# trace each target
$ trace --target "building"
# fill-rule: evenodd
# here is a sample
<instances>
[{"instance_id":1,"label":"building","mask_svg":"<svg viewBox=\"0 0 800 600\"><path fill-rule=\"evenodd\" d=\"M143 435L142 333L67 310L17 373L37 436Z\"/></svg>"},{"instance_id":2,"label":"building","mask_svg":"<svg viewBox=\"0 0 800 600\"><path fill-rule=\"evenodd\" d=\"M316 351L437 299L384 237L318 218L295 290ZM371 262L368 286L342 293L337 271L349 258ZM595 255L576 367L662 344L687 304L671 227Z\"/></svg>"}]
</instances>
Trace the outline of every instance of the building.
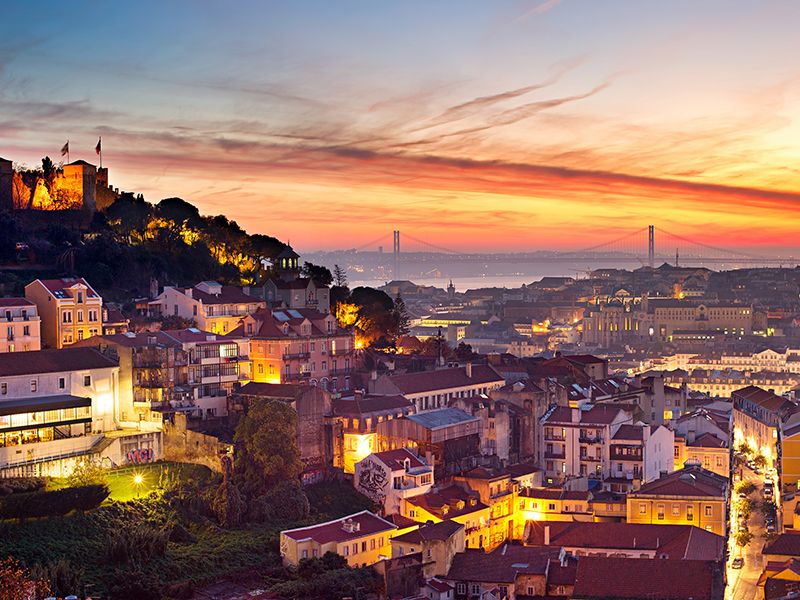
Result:
<instances>
[{"instance_id":1,"label":"building","mask_svg":"<svg viewBox=\"0 0 800 600\"><path fill-rule=\"evenodd\" d=\"M0 298L0 324L2 328L0 332L0 353L41 350L41 326L37 306L31 301L25 298Z\"/></svg>"},{"instance_id":2,"label":"building","mask_svg":"<svg viewBox=\"0 0 800 600\"><path fill-rule=\"evenodd\" d=\"M64 278L60 279L37 279L25 286L25 298L36 305L38 314L41 319L41 336L43 345L50 348L61 348L83 339L98 335L102 332L102 297L82 278Z\"/></svg>"},{"instance_id":3,"label":"building","mask_svg":"<svg viewBox=\"0 0 800 600\"><path fill-rule=\"evenodd\" d=\"M470 492L477 492L481 502L490 508L490 518L488 524L488 547L493 548L510 539L518 539L521 535L522 531L518 524L516 517L516 504L520 486L508 470L478 467L454 477L454 482Z\"/></svg>"},{"instance_id":4,"label":"building","mask_svg":"<svg viewBox=\"0 0 800 600\"><path fill-rule=\"evenodd\" d=\"M251 382L241 387L230 397L230 411L244 414L252 404L259 402L280 401L291 405L297 415L297 445L300 452L300 459L303 465L303 479L307 482L313 482L322 478L333 465L334 441L337 436L335 425L331 420L332 406L330 393L317 387L294 384L275 384Z\"/></svg>"},{"instance_id":5,"label":"building","mask_svg":"<svg viewBox=\"0 0 800 600\"><path fill-rule=\"evenodd\" d=\"M447 477L473 468L480 456L480 420L456 408L443 408L405 416L401 418L387 420L377 423L380 450L408 447L415 451L434 470L435 480L440 481Z\"/></svg>"},{"instance_id":6,"label":"building","mask_svg":"<svg viewBox=\"0 0 800 600\"><path fill-rule=\"evenodd\" d=\"M446 407L450 401L456 398L464 398L488 393L505 385L505 379L489 365L473 365L469 363L464 367L445 368L433 371L414 372L395 375L382 375L373 383L372 392L384 394L401 394L415 403L418 412Z\"/></svg>"},{"instance_id":7,"label":"building","mask_svg":"<svg viewBox=\"0 0 800 600\"><path fill-rule=\"evenodd\" d=\"M420 523L451 521L464 526L464 542L465 548L481 548L490 547L489 536L489 523L491 516L490 508L481 502L478 494L455 485L451 485L432 490L424 495L416 496L406 499L401 506L401 515L407 518Z\"/></svg>"},{"instance_id":8,"label":"building","mask_svg":"<svg viewBox=\"0 0 800 600\"><path fill-rule=\"evenodd\" d=\"M13 182L14 178L13 161L0 157L0 210L10 210L14 208L13 195Z\"/></svg>"},{"instance_id":9,"label":"building","mask_svg":"<svg viewBox=\"0 0 800 600\"><path fill-rule=\"evenodd\" d=\"M478 598L482 600L489 598L514 600L534 596L544 596L547 588L547 571L551 560L559 558L560 550L556 548L535 548L512 544L504 544L488 554L478 549L469 549L455 556L451 568L444 579L455 587L455 599L460 600Z\"/></svg>"},{"instance_id":10,"label":"building","mask_svg":"<svg viewBox=\"0 0 800 600\"><path fill-rule=\"evenodd\" d=\"M465 550L465 529L463 524L448 520L437 523L430 523L421 525L417 528L392 538L392 558L416 553L420 553L423 565L423 576L428 579L447 575L455 555Z\"/></svg>"},{"instance_id":11,"label":"building","mask_svg":"<svg viewBox=\"0 0 800 600\"><path fill-rule=\"evenodd\" d=\"M585 490L571 490L558 487L538 488L524 488L519 492L516 518L517 522L516 528L517 534L516 539L522 539L526 525L530 521L589 521L593 520L592 494Z\"/></svg>"},{"instance_id":12,"label":"building","mask_svg":"<svg viewBox=\"0 0 800 600\"><path fill-rule=\"evenodd\" d=\"M225 334L237 328L242 318L266 306L265 302L247 294L239 287L222 285L213 281L204 281L190 288L183 288L168 286L154 299L148 303L149 314L156 317L177 316L193 321L195 326L199 329L217 334Z\"/></svg>"},{"instance_id":13,"label":"building","mask_svg":"<svg viewBox=\"0 0 800 600\"><path fill-rule=\"evenodd\" d=\"M644 560L633 558L583 556L579 558L571 598L578 600L606 600L610 598L621 600L640 600L644 598L655 600L722 600L725 587L723 566L716 562L703 560Z\"/></svg>"},{"instance_id":14,"label":"building","mask_svg":"<svg viewBox=\"0 0 800 600\"><path fill-rule=\"evenodd\" d=\"M355 464L354 487L361 493L383 507L383 515L398 514L404 499L427 493L433 487L433 470L408 449L401 448L371 454Z\"/></svg>"},{"instance_id":15,"label":"building","mask_svg":"<svg viewBox=\"0 0 800 600\"><path fill-rule=\"evenodd\" d=\"M740 389L750 385L773 391L778 394L784 394L789 392L800 385L800 374L785 372L759 371L741 371L729 369L717 369L713 370L695 369L689 371L678 369L662 372L666 384L673 386L686 386L689 390L703 393L716 397L731 397L733 393Z\"/></svg>"},{"instance_id":16,"label":"building","mask_svg":"<svg viewBox=\"0 0 800 600\"><path fill-rule=\"evenodd\" d=\"M67 348L5 354L0 362L0 477L17 476L68 476L78 460L91 459L108 466L156 460L161 454L161 434L135 431L118 431L119 367L115 361L90 348Z\"/></svg>"},{"instance_id":17,"label":"building","mask_svg":"<svg viewBox=\"0 0 800 600\"><path fill-rule=\"evenodd\" d=\"M298 277L290 280L279 278L271 278L265 282L263 289L267 302L272 306L284 307L291 309L312 309L324 313L330 313L330 289L326 286L318 286L311 278L303 277Z\"/></svg>"},{"instance_id":18,"label":"building","mask_svg":"<svg viewBox=\"0 0 800 600\"><path fill-rule=\"evenodd\" d=\"M710 433L704 433L689 440L684 436L675 436L675 447L674 470L678 470L688 461L693 461L703 466L703 468L725 477L730 477L730 450L727 439L721 439Z\"/></svg>"},{"instance_id":19,"label":"building","mask_svg":"<svg viewBox=\"0 0 800 600\"><path fill-rule=\"evenodd\" d=\"M639 490L629 493L627 497L627 523L670 524L693 525L722 536L727 536L729 487L728 478L704 469L697 464L690 464L681 469L642 486Z\"/></svg>"},{"instance_id":20,"label":"building","mask_svg":"<svg viewBox=\"0 0 800 600\"><path fill-rule=\"evenodd\" d=\"M414 414L415 406L402 395L386 395L364 394L362 390L356 390L353 396L336 398L332 400L333 413L341 425L342 433L341 443L334 450L334 466L342 468L345 473L352 474L355 470L355 464L381 448L378 442L378 424L384 421Z\"/></svg>"},{"instance_id":21,"label":"building","mask_svg":"<svg viewBox=\"0 0 800 600\"><path fill-rule=\"evenodd\" d=\"M312 309L261 309L244 317L231 335L250 338L250 354L254 381L266 383L300 383L319 386L327 390L335 391L350 390L354 365L354 335L341 329L333 315Z\"/></svg>"},{"instance_id":22,"label":"building","mask_svg":"<svg viewBox=\"0 0 800 600\"><path fill-rule=\"evenodd\" d=\"M612 436L609 449L610 467L610 474L604 481L608 490L616 492L627 492L659 477L663 474L674 470L674 432L664 426L654 425L635 425L621 424Z\"/></svg>"},{"instance_id":23,"label":"building","mask_svg":"<svg viewBox=\"0 0 800 600\"><path fill-rule=\"evenodd\" d=\"M733 406L732 420L734 447L746 444L755 454L764 456L769 468L777 467L779 457L778 448L778 440L782 422L786 421L791 415L800 410L795 403L772 392L751 385L735 391L731 395Z\"/></svg>"},{"instance_id":24,"label":"building","mask_svg":"<svg viewBox=\"0 0 800 600\"><path fill-rule=\"evenodd\" d=\"M359 567L372 565L382 560L390 558L392 550L390 540L398 526L368 511L363 511L346 517L306 527L280 531L280 553L285 566L297 566L303 558L321 558L329 551L345 558L350 567Z\"/></svg>"},{"instance_id":25,"label":"building","mask_svg":"<svg viewBox=\"0 0 800 600\"><path fill-rule=\"evenodd\" d=\"M699 560L721 561L725 553L725 538L691 525L659 525L605 522L543 522L529 521L525 529L524 544L532 546L550 546L559 547L572 556L610 556L628 558L649 559Z\"/></svg>"}]
</instances>

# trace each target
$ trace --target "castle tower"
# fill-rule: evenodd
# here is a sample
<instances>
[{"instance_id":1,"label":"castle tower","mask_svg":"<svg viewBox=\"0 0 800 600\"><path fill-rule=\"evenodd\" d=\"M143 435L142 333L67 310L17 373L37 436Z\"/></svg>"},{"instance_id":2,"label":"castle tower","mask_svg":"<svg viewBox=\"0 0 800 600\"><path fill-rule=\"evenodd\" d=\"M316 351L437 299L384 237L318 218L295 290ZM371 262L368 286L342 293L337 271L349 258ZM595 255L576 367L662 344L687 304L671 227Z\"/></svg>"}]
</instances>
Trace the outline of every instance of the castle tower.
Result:
<instances>
[{"instance_id":1,"label":"castle tower","mask_svg":"<svg viewBox=\"0 0 800 600\"><path fill-rule=\"evenodd\" d=\"M9 210L13 208L13 168L12 161L6 159L0 158L0 210Z\"/></svg>"},{"instance_id":2,"label":"castle tower","mask_svg":"<svg viewBox=\"0 0 800 600\"><path fill-rule=\"evenodd\" d=\"M453 283L451 279L447 288L447 291L448 299L452 301L454 299L455 295L455 288Z\"/></svg>"},{"instance_id":3,"label":"castle tower","mask_svg":"<svg viewBox=\"0 0 800 600\"><path fill-rule=\"evenodd\" d=\"M287 245L278 255L276 259L276 269L279 277L285 280L292 280L297 278L299 274L299 268L298 264L299 256L292 248L291 246Z\"/></svg>"},{"instance_id":4,"label":"castle tower","mask_svg":"<svg viewBox=\"0 0 800 600\"><path fill-rule=\"evenodd\" d=\"M59 183L59 187L66 189L77 195L81 200L82 209L92 212L96 211L96 197L97 169L94 165L82 160L78 160L63 166L63 177Z\"/></svg>"}]
</instances>

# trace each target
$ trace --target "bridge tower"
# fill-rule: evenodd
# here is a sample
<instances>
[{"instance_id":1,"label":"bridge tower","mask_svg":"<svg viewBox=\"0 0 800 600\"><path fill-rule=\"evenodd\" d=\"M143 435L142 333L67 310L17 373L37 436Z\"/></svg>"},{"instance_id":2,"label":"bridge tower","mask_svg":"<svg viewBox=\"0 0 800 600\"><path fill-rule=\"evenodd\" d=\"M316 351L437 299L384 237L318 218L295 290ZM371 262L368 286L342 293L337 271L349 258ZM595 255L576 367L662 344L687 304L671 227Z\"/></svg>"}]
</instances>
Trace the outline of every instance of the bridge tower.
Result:
<instances>
[{"instance_id":1,"label":"bridge tower","mask_svg":"<svg viewBox=\"0 0 800 600\"><path fill-rule=\"evenodd\" d=\"M650 268L655 268L655 244L654 225L648 225L648 264Z\"/></svg>"},{"instance_id":2,"label":"bridge tower","mask_svg":"<svg viewBox=\"0 0 800 600\"><path fill-rule=\"evenodd\" d=\"M393 230L393 277L395 280L399 280L399 265L400 243L400 230Z\"/></svg>"}]
</instances>

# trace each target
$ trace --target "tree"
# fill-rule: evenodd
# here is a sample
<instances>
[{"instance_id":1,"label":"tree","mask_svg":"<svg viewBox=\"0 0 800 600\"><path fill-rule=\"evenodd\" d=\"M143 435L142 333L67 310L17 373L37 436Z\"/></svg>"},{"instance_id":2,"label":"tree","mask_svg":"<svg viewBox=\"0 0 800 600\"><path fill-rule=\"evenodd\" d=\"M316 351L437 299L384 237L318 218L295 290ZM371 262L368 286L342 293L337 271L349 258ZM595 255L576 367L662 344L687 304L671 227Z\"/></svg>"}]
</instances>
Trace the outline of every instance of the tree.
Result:
<instances>
[{"instance_id":1,"label":"tree","mask_svg":"<svg viewBox=\"0 0 800 600\"><path fill-rule=\"evenodd\" d=\"M393 315L395 322L394 335L395 339L408 334L410 330L410 318L404 301L398 291L398 294L394 301L393 311Z\"/></svg>"},{"instance_id":2,"label":"tree","mask_svg":"<svg viewBox=\"0 0 800 600\"><path fill-rule=\"evenodd\" d=\"M756 467L763 469L767 465L767 461L766 457L762 454L758 454L753 460L754 463Z\"/></svg>"},{"instance_id":3,"label":"tree","mask_svg":"<svg viewBox=\"0 0 800 600\"><path fill-rule=\"evenodd\" d=\"M333 281L333 276L328 268L320 265L315 265L306 261L301 269L301 275L311 278L315 284L320 287L325 287L330 286Z\"/></svg>"},{"instance_id":4,"label":"tree","mask_svg":"<svg viewBox=\"0 0 800 600\"><path fill-rule=\"evenodd\" d=\"M752 482L743 480L739 482L736 486L736 492L741 495L745 496L749 496L753 492L755 491L756 487Z\"/></svg>"},{"instance_id":5,"label":"tree","mask_svg":"<svg viewBox=\"0 0 800 600\"><path fill-rule=\"evenodd\" d=\"M106 470L101 466L88 459L84 459L77 463L73 471L67 479L68 487L78 487L96 484L103 484L106 480Z\"/></svg>"},{"instance_id":6,"label":"tree","mask_svg":"<svg viewBox=\"0 0 800 600\"><path fill-rule=\"evenodd\" d=\"M299 479L303 468L297 443L297 414L290 404L279 400L267 399L257 399L250 403L249 409L236 428L234 439L237 448L234 475L242 490L248 497L253 498L262 495L279 482Z\"/></svg>"},{"instance_id":7,"label":"tree","mask_svg":"<svg viewBox=\"0 0 800 600\"><path fill-rule=\"evenodd\" d=\"M0 600L40 600L50 596L50 590L46 581L36 579L12 557L0 560Z\"/></svg>"},{"instance_id":8,"label":"tree","mask_svg":"<svg viewBox=\"0 0 800 600\"><path fill-rule=\"evenodd\" d=\"M753 537L753 534L749 530L745 529L740 529L735 535L736 544L740 547L744 547L749 544Z\"/></svg>"},{"instance_id":9,"label":"tree","mask_svg":"<svg viewBox=\"0 0 800 600\"><path fill-rule=\"evenodd\" d=\"M337 264L335 263L333 273L333 279L335 286L340 287L347 287L347 278L346 271Z\"/></svg>"}]
</instances>

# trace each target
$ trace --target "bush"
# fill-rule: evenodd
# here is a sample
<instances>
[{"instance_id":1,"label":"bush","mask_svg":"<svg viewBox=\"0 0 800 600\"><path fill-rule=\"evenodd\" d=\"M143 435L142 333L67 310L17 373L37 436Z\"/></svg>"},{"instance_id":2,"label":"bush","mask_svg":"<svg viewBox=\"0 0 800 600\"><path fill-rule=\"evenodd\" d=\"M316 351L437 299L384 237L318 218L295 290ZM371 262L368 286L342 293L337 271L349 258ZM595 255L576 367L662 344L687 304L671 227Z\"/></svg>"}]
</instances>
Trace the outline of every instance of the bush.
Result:
<instances>
[{"instance_id":1,"label":"bush","mask_svg":"<svg viewBox=\"0 0 800 600\"><path fill-rule=\"evenodd\" d=\"M736 543L739 547L743 547L750 543L753 537L753 535L749 530L745 529L740 529L735 535L735 539Z\"/></svg>"},{"instance_id":2,"label":"bush","mask_svg":"<svg viewBox=\"0 0 800 600\"><path fill-rule=\"evenodd\" d=\"M9 519L19 519L58 516L63 516L74 510L85 511L98 507L108 496L110 492L106 485L89 485L50 491L42 491L27 493L13 494L0 499L0 518Z\"/></svg>"},{"instance_id":3,"label":"bush","mask_svg":"<svg viewBox=\"0 0 800 600\"><path fill-rule=\"evenodd\" d=\"M736 492L740 494L747 496L754 492L756 489L756 485L749 481L740 481L736 486Z\"/></svg>"},{"instance_id":4,"label":"bush","mask_svg":"<svg viewBox=\"0 0 800 600\"><path fill-rule=\"evenodd\" d=\"M0 480L0 496L4 496L16 493L28 493L43 490L46 485L46 481L42 478L10 478Z\"/></svg>"},{"instance_id":5,"label":"bush","mask_svg":"<svg viewBox=\"0 0 800 600\"><path fill-rule=\"evenodd\" d=\"M107 541L106 554L108 562L121 564L133 562L145 563L154 558L165 556L168 540L168 536L165 530L142 524L136 524L125 527L119 528L111 533Z\"/></svg>"},{"instance_id":6,"label":"bush","mask_svg":"<svg viewBox=\"0 0 800 600\"><path fill-rule=\"evenodd\" d=\"M31 569L31 575L36 579L48 583L52 594L59 597L71 595L78 595L82 586L83 569L74 565L67 560L60 558L55 561L44 564L35 564Z\"/></svg>"}]
</instances>

